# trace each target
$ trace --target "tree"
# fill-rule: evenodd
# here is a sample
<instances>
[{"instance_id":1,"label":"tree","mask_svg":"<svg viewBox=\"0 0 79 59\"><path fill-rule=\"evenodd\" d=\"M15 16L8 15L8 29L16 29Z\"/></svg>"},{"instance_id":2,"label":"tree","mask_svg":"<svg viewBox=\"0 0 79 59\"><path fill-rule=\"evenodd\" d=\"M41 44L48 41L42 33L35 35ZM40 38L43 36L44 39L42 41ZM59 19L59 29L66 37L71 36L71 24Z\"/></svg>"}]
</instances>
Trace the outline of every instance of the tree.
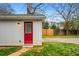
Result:
<instances>
[{"instance_id":1,"label":"tree","mask_svg":"<svg viewBox=\"0 0 79 59\"><path fill-rule=\"evenodd\" d=\"M64 19L65 23L64 21L64 29L66 30L66 34L68 34L68 29L67 26L68 28L68 23L72 18L73 16L74 18L76 14L76 16L79 14L75 13L78 11L79 13L79 4L75 4L74 2L74 4L68 3L65 3L61 4L56 4L51 6L56 10L56 11L59 15L60 16Z\"/></svg>"},{"instance_id":2,"label":"tree","mask_svg":"<svg viewBox=\"0 0 79 59\"><path fill-rule=\"evenodd\" d=\"M51 29L56 29L56 25L54 23L52 26L51 24Z\"/></svg>"},{"instance_id":3,"label":"tree","mask_svg":"<svg viewBox=\"0 0 79 59\"><path fill-rule=\"evenodd\" d=\"M51 22L51 24L50 28L52 29L56 29L57 27L55 22Z\"/></svg>"},{"instance_id":4,"label":"tree","mask_svg":"<svg viewBox=\"0 0 79 59\"><path fill-rule=\"evenodd\" d=\"M75 30L76 32L76 34L78 34L79 26L79 19L71 19L73 20L69 21L68 25L68 29L71 30Z\"/></svg>"},{"instance_id":5,"label":"tree","mask_svg":"<svg viewBox=\"0 0 79 59\"><path fill-rule=\"evenodd\" d=\"M48 29L49 27L49 23L46 21L45 20L42 24L43 29Z\"/></svg>"},{"instance_id":6,"label":"tree","mask_svg":"<svg viewBox=\"0 0 79 59\"><path fill-rule=\"evenodd\" d=\"M36 9L40 9L40 5L42 5L42 3L40 3L34 6L33 5L32 3L28 3L27 6L27 14L36 14L34 13L38 10Z\"/></svg>"},{"instance_id":7,"label":"tree","mask_svg":"<svg viewBox=\"0 0 79 59\"><path fill-rule=\"evenodd\" d=\"M14 10L11 8L10 4L0 4L0 14L14 14Z\"/></svg>"},{"instance_id":8,"label":"tree","mask_svg":"<svg viewBox=\"0 0 79 59\"><path fill-rule=\"evenodd\" d=\"M58 24L60 23L52 22L51 21L50 28L54 30L54 34L57 35L59 34L59 25Z\"/></svg>"}]
</instances>

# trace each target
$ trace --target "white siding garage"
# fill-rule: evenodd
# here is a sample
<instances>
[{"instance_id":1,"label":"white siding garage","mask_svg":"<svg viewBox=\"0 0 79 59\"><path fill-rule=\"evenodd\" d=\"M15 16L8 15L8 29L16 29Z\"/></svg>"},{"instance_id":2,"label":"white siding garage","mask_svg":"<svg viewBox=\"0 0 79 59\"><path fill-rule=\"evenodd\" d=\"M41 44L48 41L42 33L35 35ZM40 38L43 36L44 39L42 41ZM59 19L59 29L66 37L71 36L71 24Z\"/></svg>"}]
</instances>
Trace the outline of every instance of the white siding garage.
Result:
<instances>
[{"instance_id":1,"label":"white siding garage","mask_svg":"<svg viewBox=\"0 0 79 59\"><path fill-rule=\"evenodd\" d=\"M24 37L24 22L23 21L19 21L20 24L18 24L18 21L0 21L0 46L10 46L14 45L12 46L19 45L23 45Z\"/></svg>"},{"instance_id":2,"label":"white siding garage","mask_svg":"<svg viewBox=\"0 0 79 59\"><path fill-rule=\"evenodd\" d=\"M27 15L29 14L25 15L27 14L15 14L17 15L13 14L12 15L8 14L10 15L0 15L0 46L23 46L28 47L29 44L29 48L31 44L31 46L36 45L42 45L42 20L46 18L45 17L44 15L33 14L35 15L31 14Z\"/></svg>"}]
</instances>

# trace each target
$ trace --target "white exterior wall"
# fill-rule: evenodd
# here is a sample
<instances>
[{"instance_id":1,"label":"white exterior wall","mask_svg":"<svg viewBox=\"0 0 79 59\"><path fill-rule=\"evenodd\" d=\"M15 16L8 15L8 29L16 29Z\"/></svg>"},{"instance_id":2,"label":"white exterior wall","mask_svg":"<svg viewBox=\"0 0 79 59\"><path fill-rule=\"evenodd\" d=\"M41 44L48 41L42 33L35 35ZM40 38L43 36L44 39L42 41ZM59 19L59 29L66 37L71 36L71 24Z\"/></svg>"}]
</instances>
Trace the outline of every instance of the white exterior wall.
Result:
<instances>
[{"instance_id":1,"label":"white exterior wall","mask_svg":"<svg viewBox=\"0 0 79 59\"><path fill-rule=\"evenodd\" d=\"M42 45L42 21L33 21L33 45Z\"/></svg>"},{"instance_id":2,"label":"white exterior wall","mask_svg":"<svg viewBox=\"0 0 79 59\"><path fill-rule=\"evenodd\" d=\"M23 45L24 41L24 22L22 21L0 21L0 46L13 46L18 45L16 46L20 45ZM16 24L19 22L21 24ZM20 41L21 41L21 42L20 43Z\"/></svg>"}]
</instances>

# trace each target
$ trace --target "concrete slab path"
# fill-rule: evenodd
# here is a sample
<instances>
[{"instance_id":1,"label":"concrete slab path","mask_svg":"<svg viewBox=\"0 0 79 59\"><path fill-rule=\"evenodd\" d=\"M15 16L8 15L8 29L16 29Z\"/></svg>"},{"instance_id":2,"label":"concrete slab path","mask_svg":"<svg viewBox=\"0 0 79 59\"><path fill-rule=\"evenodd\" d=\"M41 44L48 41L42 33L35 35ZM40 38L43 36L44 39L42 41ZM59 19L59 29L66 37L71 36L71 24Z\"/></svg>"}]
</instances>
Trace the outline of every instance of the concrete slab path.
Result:
<instances>
[{"instance_id":1,"label":"concrete slab path","mask_svg":"<svg viewBox=\"0 0 79 59\"><path fill-rule=\"evenodd\" d=\"M72 43L79 44L79 38L45 38L44 37L43 42L61 42L68 43Z\"/></svg>"},{"instance_id":2,"label":"concrete slab path","mask_svg":"<svg viewBox=\"0 0 79 59\"><path fill-rule=\"evenodd\" d=\"M28 48L24 47L23 48L7 56L18 56L27 51L31 49L32 48Z\"/></svg>"}]
</instances>

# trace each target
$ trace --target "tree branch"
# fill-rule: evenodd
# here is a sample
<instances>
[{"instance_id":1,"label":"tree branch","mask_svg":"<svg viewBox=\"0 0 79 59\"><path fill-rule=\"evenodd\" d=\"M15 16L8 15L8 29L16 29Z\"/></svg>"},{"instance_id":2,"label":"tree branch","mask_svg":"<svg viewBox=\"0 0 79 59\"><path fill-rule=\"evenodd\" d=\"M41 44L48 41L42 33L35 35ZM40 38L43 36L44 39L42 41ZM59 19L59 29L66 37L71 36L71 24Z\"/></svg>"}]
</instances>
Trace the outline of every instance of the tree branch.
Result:
<instances>
[{"instance_id":1,"label":"tree branch","mask_svg":"<svg viewBox=\"0 0 79 59\"><path fill-rule=\"evenodd\" d=\"M42 3L40 3L34 7L33 10L32 14L34 14L36 10Z\"/></svg>"},{"instance_id":2,"label":"tree branch","mask_svg":"<svg viewBox=\"0 0 79 59\"><path fill-rule=\"evenodd\" d=\"M58 9L54 7L55 10L62 16L65 21L66 19L63 13L63 9L62 12L58 10Z\"/></svg>"}]
</instances>

